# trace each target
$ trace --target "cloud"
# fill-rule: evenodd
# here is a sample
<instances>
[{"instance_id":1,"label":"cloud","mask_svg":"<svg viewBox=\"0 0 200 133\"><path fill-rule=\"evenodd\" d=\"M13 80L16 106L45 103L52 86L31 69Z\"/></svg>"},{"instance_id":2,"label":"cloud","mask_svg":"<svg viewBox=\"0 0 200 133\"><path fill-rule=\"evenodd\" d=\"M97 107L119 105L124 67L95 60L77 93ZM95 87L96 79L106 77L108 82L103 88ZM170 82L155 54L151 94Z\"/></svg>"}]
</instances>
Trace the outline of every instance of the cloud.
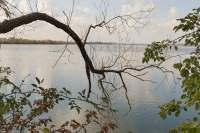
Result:
<instances>
[{"instance_id":1,"label":"cloud","mask_svg":"<svg viewBox=\"0 0 200 133\"><path fill-rule=\"evenodd\" d=\"M174 35L172 31L173 28L177 23L175 19L179 14L176 6L167 7L168 11L164 11L158 7L152 14L149 18L145 19L145 22L150 22L143 28L137 29L136 32L134 28L130 29L127 29L130 37L131 41L143 43L149 43L155 40L161 40L167 37L174 38ZM82 37L85 33L86 30L90 24L96 24L96 15L98 15L98 11L94 5L91 5L90 1L84 0L86 1L82 1L75 6L74 15L73 13L72 21L70 26ZM113 9L114 15L120 15L128 14L142 10L152 9L152 8L156 7L155 4L160 4L154 0L121 0L120 4L116 4L116 0L113 0ZM38 39L45 39L52 38L56 40L66 40L66 34L52 26L43 22L39 22L31 24L32 28L34 26L33 31L24 33L23 37ZM66 22L66 17L62 13L62 11L66 11L68 14L71 8L71 4L68 2L63 2L66 0L62 0L58 3L53 0L38 0L38 9L40 12L44 12L49 14L62 22ZM96 41L100 40L105 41L118 41L119 33L113 34L111 36L107 33L105 29L95 29L90 35L89 40ZM14 2L19 1L20 3L20 9L31 12L27 5L26 0L10 0ZM52 8L56 14L52 14ZM36 4L32 4L33 8ZM117 9L115 14L115 8ZM32 1L37 1L35 0L29 0ZM164 15L165 17L160 18ZM66 4L67 6L63 5Z\"/></svg>"},{"instance_id":2,"label":"cloud","mask_svg":"<svg viewBox=\"0 0 200 133\"><path fill-rule=\"evenodd\" d=\"M168 11L168 15L171 17L173 17L177 16L178 12L176 7L171 7Z\"/></svg>"},{"instance_id":3,"label":"cloud","mask_svg":"<svg viewBox=\"0 0 200 133\"><path fill-rule=\"evenodd\" d=\"M44 12L49 13L51 12L52 6L50 3L51 3L51 0L38 0L38 9L40 12Z\"/></svg>"},{"instance_id":4,"label":"cloud","mask_svg":"<svg viewBox=\"0 0 200 133\"><path fill-rule=\"evenodd\" d=\"M132 2L127 2L121 6L121 13L123 14L127 14L135 12L142 10L146 10L153 9L155 7L155 3L151 0L136 0Z\"/></svg>"},{"instance_id":5,"label":"cloud","mask_svg":"<svg viewBox=\"0 0 200 133\"><path fill-rule=\"evenodd\" d=\"M30 9L29 8L26 0L21 0L18 5L18 7L20 10L21 11L26 13L30 11Z\"/></svg>"},{"instance_id":6,"label":"cloud","mask_svg":"<svg viewBox=\"0 0 200 133\"><path fill-rule=\"evenodd\" d=\"M19 9L23 12L26 13L32 12L34 11L38 11L48 13L52 12L51 11L52 7L50 3L51 3L51 0L28 0L30 1L26 0L20 0L18 4L17 4Z\"/></svg>"},{"instance_id":7,"label":"cloud","mask_svg":"<svg viewBox=\"0 0 200 133\"><path fill-rule=\"evenodd\" d=\"M79 7L81 6L77 7L77 9L79 13L84 15L89 13L90 9L87 7Z\"/></svg>"},{"instance_id":8,"label":"cloud","mask_svg":"<svg viewBox=\"0 0 200 133\"><path fill-rule=\"evenodd\" d=\"M162 20L154 19L151 23L146 26L145 27L145 28L141 30L139 34L137 33L133 33L134 39L136 40L134 40L135 42L146 43L150 43L154 41L160 41L166 39L172 39L176 38L177 35L173 32L173 27L179 23L175 20L177 19L168 19Z\"/></svg>"}]
</instances>

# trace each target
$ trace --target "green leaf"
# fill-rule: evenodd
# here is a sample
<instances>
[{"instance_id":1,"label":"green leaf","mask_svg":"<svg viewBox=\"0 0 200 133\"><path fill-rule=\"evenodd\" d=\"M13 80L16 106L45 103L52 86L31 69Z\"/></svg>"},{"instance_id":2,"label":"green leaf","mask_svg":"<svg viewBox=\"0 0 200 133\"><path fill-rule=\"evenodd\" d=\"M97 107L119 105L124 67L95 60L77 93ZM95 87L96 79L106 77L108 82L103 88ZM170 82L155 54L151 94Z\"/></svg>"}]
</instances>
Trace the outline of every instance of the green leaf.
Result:
<instances>
[{"instance_id":1,"label":"green leaf","mask_svg":"<svg viewBox=\"0 0 200 133\"><path fill-rule=\"evenodd\" d=\"M162 119L166 119L167 116L165 112L161 111L159 114Z\"/></svg>"},{"instance_id":2,"label":"green leaf","mask_svg":"<svg viewBox=\"0 0 200 133\"><path fill-rule=\"evenodd\" d=\"M180 115L180 111L179 110L175 112L175 116L178 117Z\"/></svg>"},{"instance_id":3,"label":"green leaf","mask_svg":"<svg viewBox=\"0 0 200 133\"><path fill-rule=\"evenodd\" d=\"M46 133L50 133L50 130L47 128L45 128L41 130L43 131L41 132Z\"/></svg>"},{"instance_id":4,"label":"green leaf","mask_svg":"<svg viewBox=\"0 0 200 133\"><path fill-rule=\"evenodd\" d=\"M190 72L186 69L184 68L179 72L181 72L181 76L184 77L188 77L189 73Z\"/></svg>"},{"instance_id":5,"label":"green leaf","mask_svg":"<svg viewBox=\"0 0 200 133\"><path fill-rule=\"evenodd\" d=\"M37 87L37 85L35 84L31 84L33 87Z\"/></svg>"},{"instance_id":6,"label":"green leaf","mask_svg":"<svg viewBox=\"0 0 200 133\"><path fill-rule=\"evenodd\" d=\"M181 70L182 66L182 64L181 63L177 63L173 65L174 68L180 70Z\"/></svg>"},{"instance_id":7,"label":"green leaf","mask_svg":"<svg viewBox=\"0 0 200 133\"><path fill-rule=\"evenodd\" d=\"M38 77L35 78L38 84L40 84L41 83Z\"/></svg>"}]
</instances>

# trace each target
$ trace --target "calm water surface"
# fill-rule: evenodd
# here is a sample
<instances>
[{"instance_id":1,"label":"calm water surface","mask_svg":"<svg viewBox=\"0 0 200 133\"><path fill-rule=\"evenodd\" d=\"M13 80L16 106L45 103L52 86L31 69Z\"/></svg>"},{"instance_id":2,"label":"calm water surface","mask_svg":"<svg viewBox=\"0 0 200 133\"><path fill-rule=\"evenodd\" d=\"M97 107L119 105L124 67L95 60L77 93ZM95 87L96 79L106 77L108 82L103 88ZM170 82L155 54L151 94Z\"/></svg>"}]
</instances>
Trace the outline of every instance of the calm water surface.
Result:
<instances>
[{"instance_id":1,"label":"calm water surface","mask_svg":"<svg viewBox=\"0 0 200 133\"><path fill-rule=\"evenodd\" d=\"M128 95L130 99L132 105L132 109L130 113L126 115L128 108L127 102L124 96L124 90L113 93L113 104L120 111L117 115L117 119L119 119L119 129L117 132L121 133L131 131L134 133L163 133L167 132L169 128L173 128L181 122L190 118L190 116L194 114L192 111L186 113L182 113L180 117L176 118L173 116L163 120L158 116L159 110L159 105L160 105L179 96L180 96L181 90L178 83L171 75L166 76L157 70L150 70L145 78L150 79L157 82L155 83L149 83L126 77L126 81L128 88ZM57 67L53 67L56 61L60 54L59 50L65 46L59 45L1 45L0 54L0 66L7 66L11 67L14 72L10 78L15 82L18 83L28 75L30 74L32 75L26 79L29 81L33 81L35 76L45 79L44 86L49 87L63 87L72 88L73 92L77 92L87 87L87 82L85 74L84 63L78 50L76 46L69 46L71 53L67 52L56 66ZM59 124L71 118L77 117L76 113L68 111L67 107L61 105L56 107L54 111L50 112L50 116L54 119L56 124L60 125ZM92 46L96 48L96 53L101 57L109 54L110 52L115 53L127 46L122 46L121 48L118 46L107 46L105 45L101 46ZM143 46L131 46L132 52L128 53L131 54L134 59L134 64L140 64L143 56L144 48ZM193 50L190 48L181 48L178 53L189 53ZM171 63L178 60L172 60L164 65L171 69ZM88 48L89 53L91 48ZM174 54L173 52L170 54Z\"/></svg>"}]
</instances>

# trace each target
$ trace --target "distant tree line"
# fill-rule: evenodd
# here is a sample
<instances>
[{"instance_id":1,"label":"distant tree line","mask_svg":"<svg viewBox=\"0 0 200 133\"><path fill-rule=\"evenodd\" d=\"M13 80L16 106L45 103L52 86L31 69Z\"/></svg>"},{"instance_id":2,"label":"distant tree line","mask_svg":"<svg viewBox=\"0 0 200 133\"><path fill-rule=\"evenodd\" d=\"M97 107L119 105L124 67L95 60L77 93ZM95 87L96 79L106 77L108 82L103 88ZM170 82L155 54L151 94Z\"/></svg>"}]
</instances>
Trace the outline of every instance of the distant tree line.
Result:
<instances>
[{"instance_id":1,"label":"distant tree line","mask_svg":"<svg viewBox=\"0 0 200 133\"><path fill-rule=\"evenodd\" d=\"M25 39L12 37L10 38L0 38L0 44L67 44L67 42L63 41L48 40L37 40ZM70 43L69 41L68 43Z\"/></svg>"},{"instance_id":2,"label":"distant tree line","mask_svg":"<svg viewBox=\"0 0 200 133\"><path fill-rule=\"evenodd\" d=\"M0 38L0 44L75 44L75 42L70 41L66 42L68 41L64 41L48 40L35 40L29 39L19 38L11 37L9 38ZM98 41L94 42L87 42L87 44L103 45L120 45L118 44L122 45L120 44L127 45L148 45L146 44L138 44L134 43L136 44L130 43L124 43L108 42L101 42Z\"/></svg>"}]
</instances>

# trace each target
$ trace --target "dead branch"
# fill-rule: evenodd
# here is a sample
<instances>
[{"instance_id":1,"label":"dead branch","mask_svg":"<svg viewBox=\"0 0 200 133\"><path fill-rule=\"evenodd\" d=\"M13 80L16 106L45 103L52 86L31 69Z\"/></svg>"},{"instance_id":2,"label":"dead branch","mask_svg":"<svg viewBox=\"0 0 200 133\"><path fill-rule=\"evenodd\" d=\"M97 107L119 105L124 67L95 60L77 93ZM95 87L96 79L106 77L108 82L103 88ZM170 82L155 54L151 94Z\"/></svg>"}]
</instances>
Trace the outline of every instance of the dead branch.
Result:
<instances>
[{"instance_id":1,"label":"dead branch","mask_svg":"<svg viewBox=\"0 0 200 133\"><path fill-rule=\"evenodd\" d=\"M127 67L120 69L115 69L107 68L96 69L93 64L93 63L86 50L84 46L85 46L84 41L83 43L81 39L74 30L72 30L70 26L66 24L62 23L54 18L46 14L42 13L34 12L36 13L31 13L23 16L8 20L6 20L0 23L0 33L6 33L10 31L11 31L17 27L31 23L38 20L47 22L47 23L51 24L60 29L66 32L76 43L85 62L86 66L86 71L88 78L89 82L89 86L88 97L89 98L91 91L91 85L90 72L96 74L101 75L102 77L99 81L100 85L103 90L104 95L109 97L109 96L103 88L104 88L103 83L103 79L105 79L106 75L106 73L110 73L117 74L120 78L122 83L125 90L125 94L129 105L130 107L130 102L128 98L127 91L128 91L125 83L122 74L128 71L133 71L131 72L138 71L142 71L151 68L157 68L163 70L159 67L159 63L158 65L150 65L142 67Z\"/></svg>"},{"instance_id":2,"label":"dead branch","mask_svg":"<svg viewBox=\"0 0 200 133\"><path fill-rule=\"evenodd\" d=\"M150 15L148 14L152 11L147 10L143 10L141 11L129 14L116 16L112 18L111 18L108 20L105 19L105 15L103 15L104 17L104 19L99 23L95 25L90 25L86 33L84 41L84 46L87 42L87 40L90 33L92 29L97 29L95 28L101 27L99 28L105 27L110 34L112 30L110 29L112 29L116 26L111 26L110 23L113 23L111 22L119 20L123 26L126 25L129 27L134 28L135 26L134 24L132 25L129 24L129 20L130 22L131 20L138 24L145 25L145 23L142 23L141 20L145 19ZM140 13L138 12L143 13L149 13L144 17L134 17L135 14Z\"/></svg>"}]
</instances>

